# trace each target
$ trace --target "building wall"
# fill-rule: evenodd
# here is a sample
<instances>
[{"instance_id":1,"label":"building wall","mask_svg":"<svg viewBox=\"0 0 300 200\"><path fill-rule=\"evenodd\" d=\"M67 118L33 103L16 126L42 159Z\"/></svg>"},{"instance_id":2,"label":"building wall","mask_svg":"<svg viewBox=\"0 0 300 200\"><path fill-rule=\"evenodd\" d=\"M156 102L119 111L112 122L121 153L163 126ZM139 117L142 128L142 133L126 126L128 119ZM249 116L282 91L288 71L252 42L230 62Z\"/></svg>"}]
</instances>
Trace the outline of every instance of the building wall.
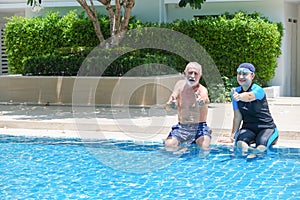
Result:
<instances>
[{"instance_id":1,"label":"building wall","mask_svg":"<svg viewBox=\"0 0 300 200\"><path fill-rule=\"evenodd\" d=\"M295 77L295 71L297 67L297 56L294 54L297 52L298 46L296 40L297 32L297 23L294 23L295 20L297 20L298 10L296 4L288 3L284 3L284 16L282 21L284 28L284 37L282 43L282 58L282 62L278 62L278 67L275 72L275 78L269 83L273 85L280 85L282 89L281 94L284 96L295 96L297 95L295 91L296 81L292 76Z\"/></svg>"},{"instance_id":2,"label":"building wall","mask_svg":"<svg viewBox=\"0 0 300 200\"><path fill-rule=\"evenodd\" d=\"M283 0L269 0L247 1L240 1L236 2L228 1L219 1L215 2L211 0L203 4L200 10L195 9L191 9L189 6L185 8L181 8L175 4L167 4L167 11L168 15L167 19L169 23L170 22L176 19L192 19L194 15L218 15L226 12L233 13L240 11L243 11L251 13L256 11L257 12L262 13L266 16L269 16L271 20L278 21L282 19L283 15L282 11L283 5Z\"/></svg>"},{"instance_id":3,"label":"building wall","mask_svg":"<svg viewBox=\"0 0 300 200\"><path fill-rule=\"evenodd\" d=\"M297 30L297 55L296 53L297 59L297 78L296 83L297 87L296 92L296 96L300 96L300 17L299 19L300 13L299 15L300 11L300 5L298 5L297 8L298 13L297 17L298 21Z\"/></svg>"},{"instance_id":4,"label":"building wall","mask_svg":"<svg viewBox=\"0 0 300 200\"><path fill-rule=\"evenodd\" d=\"M144 22L157 22L159 21L160 9L159 0L136 0L136 2L133 11L132 9L132 14L133 16L137 16L138 19Z\"/></svg>"}]
</instances>

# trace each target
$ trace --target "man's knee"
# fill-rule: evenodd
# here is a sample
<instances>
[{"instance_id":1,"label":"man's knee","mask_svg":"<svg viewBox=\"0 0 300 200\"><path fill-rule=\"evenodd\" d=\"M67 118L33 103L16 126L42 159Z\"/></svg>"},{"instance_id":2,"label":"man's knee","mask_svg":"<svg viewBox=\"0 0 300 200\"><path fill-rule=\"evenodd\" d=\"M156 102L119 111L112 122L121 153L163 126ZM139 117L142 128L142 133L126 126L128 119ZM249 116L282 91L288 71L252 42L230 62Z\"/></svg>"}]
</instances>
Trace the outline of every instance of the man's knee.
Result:
<instances>
[{"instance_id":1,"label":"man's knee","mask_svg":"<svg viewBox=\"0 0 300 200\"><path fill-rule=\"evenodd\" d=\"M165 146L173 147L178 146L179 142L178 141L175 137L170 137L166 139L165 142Z\"/></svg>"},{"instance_id":2,"label":"man's knee","mask_svg":"<svg viewBox=\"0 0 300 200\"><path fill-rule=\"evenodd\" d=\"M199 136L201 137L197 138L196 143L203 149L208 149L210 145L211 139L211 137L207 135L203 135L205 136Z\"/></svg>"}]
</instances>

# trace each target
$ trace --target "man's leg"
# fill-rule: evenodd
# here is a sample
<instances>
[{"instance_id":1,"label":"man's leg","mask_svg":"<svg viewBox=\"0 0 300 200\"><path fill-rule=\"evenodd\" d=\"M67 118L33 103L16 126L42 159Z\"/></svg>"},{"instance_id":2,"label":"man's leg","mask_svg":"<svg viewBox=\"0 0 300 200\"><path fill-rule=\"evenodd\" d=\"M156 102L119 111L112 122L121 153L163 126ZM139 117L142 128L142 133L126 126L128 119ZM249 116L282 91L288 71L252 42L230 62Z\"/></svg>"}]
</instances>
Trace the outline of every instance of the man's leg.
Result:
<instances>
[{"instance_id":1,"label":"man's leg","mask_svg":"<svg viewBox=\"0 0 300 200\"><path fill-rule=\"evenodd\" d=\"M211 141L211 137L206 135L202 136L200 136L196 141L197 144L204 150L209 150L209 148Z\"/></svg>"},{"instance_id":2,"label":"man's leg","mask_svg":"<svg viewBox=\"0 0 300 200\"><path fill-rule=\"evenodd\" d=\"M165 140L165 146L171 147L175 147L179 145L179 143L177 139L175 138L177 137L171 137L173 136L169 137Z\"/></svg>"}]
</instances>

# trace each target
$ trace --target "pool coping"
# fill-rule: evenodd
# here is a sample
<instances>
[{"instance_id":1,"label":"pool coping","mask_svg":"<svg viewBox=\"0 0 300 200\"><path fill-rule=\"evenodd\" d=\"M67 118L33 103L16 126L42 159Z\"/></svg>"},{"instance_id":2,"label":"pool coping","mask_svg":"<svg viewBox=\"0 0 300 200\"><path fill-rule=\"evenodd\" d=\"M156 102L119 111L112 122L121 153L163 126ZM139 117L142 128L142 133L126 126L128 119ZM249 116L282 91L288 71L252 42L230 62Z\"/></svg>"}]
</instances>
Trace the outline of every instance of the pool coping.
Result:
<instances>
[{"instance_id":1,"label":"pool coping","mask_svg":"<svg viewBox=\"0 0 300 200\"><path fill-rule=\"evenodd\" d=\"M19 136L29 137L46 138L69 139L82 139L87 141L90 140L122 140L133 141L139 143L139 144L144 143L163 143L165 138L165 134L158 134L149 136L149 134L137 133L112 132L106 131L98 131L95 137L95 131L80 131L80 132L73 130L50 130L30 129L8 128L0 128L0 135ZM296 148L300 148L300 141L296 140L279 139L273 147L283 147ZM211 142L212 145L216 144L219 145L234 145L231 143L222 143L217 141L223 136L218 136L213 138Z\"/></svg>"},{"instance_id":2,"label":"pool coping","mask_svg":"<svg viewBox=\"0 0 300 200\"><path fill-rule=\"evenodd\" d=\"M84 131L87 135L92 135L96 133L105 135L105 138L120 139L124 139L161 142L167 137L172 125L177 123L177 113L169 114L163 117L164 125L159 124L152 128L158 130L153 135L145 134L141 129L137 129L138 125L146 125L146 132L151 132L147 126L148 121L153 119L148 116L131 119L116 119L112 116L104 114L97 118L97 123L93 124L89 123L83 124L81 135L79 134L77 126L81 119L76 119L73 115L71 105L57 105L67 109L57 113L57 106L48 106L32 104L0 104L0 134L20 135L21 134L28 136L43 137L72 137L76 138L81 137ZM298 120L300 117L300 98L289 98L281 97L279 98L269 99L269 107L279 130L279 139L277 145L282 146L296 147L300 148L300 126ZM213 131L212 143L218 143L217 139L221 137L227 137L231 130L232 119L233 115L231 103L212 103L209 105L208 124ZM137 126L132 128L127 120L131 120L133 124L137 124ZM143 109L140 106L136 109Z\"/></svg>"}]
</instances>

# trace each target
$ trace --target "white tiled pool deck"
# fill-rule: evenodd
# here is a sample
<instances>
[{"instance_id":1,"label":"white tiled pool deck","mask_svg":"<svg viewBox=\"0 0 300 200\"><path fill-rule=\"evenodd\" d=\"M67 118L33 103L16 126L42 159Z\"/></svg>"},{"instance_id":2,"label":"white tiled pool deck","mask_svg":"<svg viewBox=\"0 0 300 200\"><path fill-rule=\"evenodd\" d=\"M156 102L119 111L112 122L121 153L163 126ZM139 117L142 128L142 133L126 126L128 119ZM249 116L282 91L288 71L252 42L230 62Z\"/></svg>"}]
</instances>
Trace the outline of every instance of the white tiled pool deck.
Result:
<instances>
[{"instance_id":1,"label":"white tiled pool deck","mask_svg":"<svg viewBox=\"0 0 300 200\"><path fill-rule=\"evenodd\" d=\"M142 142L147 142L151 141L158 142L162 142L168 134L171 126L177 123L177 116L175 111L167 112L163 109L163 106L156 106L145 108L122 108L98 107L94 108L95 113L91 112L84 116L78 115L74 115L74 108L71 106L61 106L53 105L47 106L39 105L17 104L10 104L2 103L0 106L0 134L46 137L81 138L114 139L119 139L134 140ZM300 148L300 98L284 97L268 99L271 112L278 127L280 137L276 146L295 147ZM212 143L216 143L220 137L226 137L231 131L233 113L230 103L213 103L209 105L208 125L213 129L213 136Z\"/></svg>"}]
</instances>

